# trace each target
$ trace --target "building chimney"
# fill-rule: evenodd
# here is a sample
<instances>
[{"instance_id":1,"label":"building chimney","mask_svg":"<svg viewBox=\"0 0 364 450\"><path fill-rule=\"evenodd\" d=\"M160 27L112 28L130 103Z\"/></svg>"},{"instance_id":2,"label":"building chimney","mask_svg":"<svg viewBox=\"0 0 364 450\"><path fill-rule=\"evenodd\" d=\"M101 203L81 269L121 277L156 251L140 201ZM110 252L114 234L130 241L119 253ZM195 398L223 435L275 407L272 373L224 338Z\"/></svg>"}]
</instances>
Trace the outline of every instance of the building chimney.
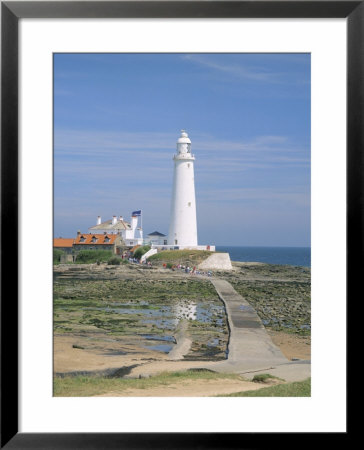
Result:
<instances>
[{"instance_id":1,"label":"building chimney","mask_svg":"<svg viewBox=\"0 0 364 450\"><path fill-rule=\"evenodd\" d=\"M113 216L112 221L112 225L115 225L117 222L117 217L115 216Z\"/></svg>"},{"instance_id":2,"label":"building chimney","mask_svg":"<svg viewBox=\"0 0 364 450\"><path fill-rule=\"evenodd\" d=\"M80 235L81 233L79 229L77 232L77 235Z\"/></svg>"},{"instance_id":3,"label":"building chimney","mask_svg":"<svg viewBox=\"0 0 364 450\"><path fill-rule=\"evenodd\" d=\"M119 221L123 221L123 216L119 216Z\"/></svg>"},{"instance_id":4,"label":"building chimney","mask_svg":"<svg viewBox=\"0 0 364 450\"><path fill-rule=\"evenodd\" d=\"M101 216L97 216L97 225L100 225L101 223Z\"/></svg>"},{"instance_id":5,"label":"building chimney","mask_svg":"<svg viewBox=\"0 0 364 450\"><path fill-rule=\"evenodd\" d=\"M132 230L136 231L135 230L137 226L138 221L138 217L136 216L132 216L131 219L131 226Z\"/></svg>"}]
</instances>

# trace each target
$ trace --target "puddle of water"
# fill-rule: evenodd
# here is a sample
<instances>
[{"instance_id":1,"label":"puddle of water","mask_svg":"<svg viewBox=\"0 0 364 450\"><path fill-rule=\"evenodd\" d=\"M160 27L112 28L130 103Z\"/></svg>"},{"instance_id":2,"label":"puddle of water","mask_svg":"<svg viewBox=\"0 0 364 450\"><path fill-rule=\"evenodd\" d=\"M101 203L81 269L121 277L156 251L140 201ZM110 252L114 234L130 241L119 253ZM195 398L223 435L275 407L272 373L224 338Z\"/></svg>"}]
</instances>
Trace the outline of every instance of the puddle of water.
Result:
<instances>
[{"instance_id":1,"label":"puddle of water","mask_svg":"<svg viewBox=\"0 0 364 450\"><path fill-rule=\"evenodd\" d=\"M185 318L193 320L196 320L196 316L197 306L195 303L191 303L186 306L187 305L177 305L175 308L175 313L178 318Z\"/></svg>"},{"instance_id":2,"label":"puddle of water","mask_svg":"<svg viewBox=\"0 0 364 450\"><path fill-rule=\"evenodd\" d=\"M139 304L137 308L135 304L129 303L114 303L114 306L120 306L120 308L110 307L86 307L85 310L97 310L110 312L120 314L141 315L147 317L151 317L154 319L142 321L145 323L152 323L160 328L163 327L173 328L178 324L179 320L183 318L191 320L197 320L205 323L216 322L216 324L222 326L225 313L223 306L207 304L197 304L193 302L186 304L179 304L171 306L164 305L157 309L156 309L154 304L151 308L148 307L148 302L139 302ZM147 306L143 308L139 306Z\"/></svg>"},{"instance_id":3,"label":"puddle of water","mask_svg":"<svg viewBox=\"0 0 364 450\"><path fill-rule=\"evenodd\" d=\"M140 301L134 302L130 301L125 303L123 302L114 302L112 303L112 307L115 306L120 306L126 308L132 307L135 308L139 308L139 306L149 306L149 302L145 301ZM111 308L109 304L107 308Z\"/></svg>"},{"instance_id":4,"label":"puddle of water","mask_svg":"<svg viewBox=\"0 0 364 450\"><path fill-rule=\"evenodd\" d=\"M224 310L223 306L213 305L199 305L197 306L196 315L196 319L201 322L207 323L211 322L215 320L218 325L223 325Z\"/></svg>"},{"instance_id":5,"label":"puddle of water","mask_svg":"<svg viewBox=\"0 0 364 450\"><path fill-rule=\"evenodd\" d=\"M111 351L108 353L104 353L105 356L114 356L127 355L127 352L121 351Z\"/></svg>"},{"instance_id":6,"label":"puddle of water","mask_svg":"<svg viewBox=\"0 0 364 450\"><path fill-rule=\"evenodd\" d=\"M176 343L176 341L174 337L172 336L167 336L151 335L147 335L143 334L141 336L148 340L165 341L169 342Z\"/></svg>"},{"instance_id":7,"label":"puddle of water","mask_svg":"<svg viewBox=\"0 0 364 450\"><path fill-rule=\"evenodd\" d=\"M150 346L143 346L144 348L149 349L166 353L169 353L173 347L173 345L163 344L158 344L160 345Z\"/></svg>"},{"instance_id":8,"label":"puddle of water","mask_svg":"<svg viewBox=\"0 0 364 450\"><path fill-rule=\"evenodd\" d=\"M119 314L142 314L156 316L162 316L165 314L159 310L144 308L97 308L97 309L105 311L107 311Z\"/></svg>"},{"instance_id":9,"label":"puddle of water","mask_svg":"<svg viewBox=\"0 0 364 450\"><path fill-rule=\"evenodd\" d=\"M208 347L214 347L218 346L219 342L219 339L218 338L214 338L210 340L207 344Z\"/></svg>"},{"instance_id":10,"label":"puddle of water","mask_svg":"<svg viewBox=\"0 0 364 450\"><path fill-rule=\"evenodd\" d=\"M150 324L154 325L158 328L161 329L165 329L174 330L178 324L179 320L180 319L148 319L142 321L142 324Z\"/></svg>"}]
</instances>

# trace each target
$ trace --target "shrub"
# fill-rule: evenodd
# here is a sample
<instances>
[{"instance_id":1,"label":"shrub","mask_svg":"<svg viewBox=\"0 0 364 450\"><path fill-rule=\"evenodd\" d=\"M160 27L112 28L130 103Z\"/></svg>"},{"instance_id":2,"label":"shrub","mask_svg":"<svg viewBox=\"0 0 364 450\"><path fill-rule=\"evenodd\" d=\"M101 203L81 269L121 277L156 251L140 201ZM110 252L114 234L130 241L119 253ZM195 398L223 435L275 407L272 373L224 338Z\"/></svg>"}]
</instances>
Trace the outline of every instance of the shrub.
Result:
<instances>
[{"instance_id":1,"label":"shrub","mask_svg":"<svg viewBox=\"0 0 364 450\"><path fill-rule=\"evenodd\" d=\"M146 252L150 250L151 247L147 245L148 246L142 246L137 248L134 253L134 257L138 259L140 259Z\"/></svg>"},{"instance_id":2,"label":"shrub","mask_svg":"<svg viewBox=\"0 0 364 450\"><path fill-rule=\"evenodd\" d=\"M266 373L267 374L258 374L253 377L252 381L255 382L265 382L270 379L274 379L278 377L276 377L271 375Z\"/></svg>"},{"instance_id":3,"label":"shrub","mask_svg":"<svg viewBox=\"0 0 364 450\"><path fill-rule=\"evenodd\" d=\"M61 256L65 254L65 252L61 250L57 249L53 249L53 264L56 264L60 263Z\"/></svg>"},{"instance_id":4,"label":"shrub","mask_svg":"<svg viewBox=\"0 0 364 450\"><path fill-rule=\"evenodd\" d=\"M108 260L108 265L120 265L121 259L118 257L115 256L113 257L112 258Z\"/></svg>"},{"instance_id":5,"label":"shrub","mask_svg":"<svg viewBox=\"0 0 364 450\"><path fill-rule=\"evenodd\" d=\"M81 250L78 254L76 259L76 263L84 264L97 263L97 261L102 262L107 262L113 255L112 251L108 250Z\"/></svg>"}]
</instances>

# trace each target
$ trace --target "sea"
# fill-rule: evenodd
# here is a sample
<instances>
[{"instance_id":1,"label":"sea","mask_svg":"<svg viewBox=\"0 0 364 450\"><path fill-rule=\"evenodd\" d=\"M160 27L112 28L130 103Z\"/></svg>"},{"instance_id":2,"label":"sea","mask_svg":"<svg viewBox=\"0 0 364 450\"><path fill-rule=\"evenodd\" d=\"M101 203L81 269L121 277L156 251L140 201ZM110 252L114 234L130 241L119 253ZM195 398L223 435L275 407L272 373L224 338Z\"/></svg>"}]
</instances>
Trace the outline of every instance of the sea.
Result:
<instances>
[{"instance_id":1,"label":"sea","mask_svg":"<svg viewBox=\"0 0 364 450\"><path fill-rule=\"evenodd\" d=\"M307 267L311 267L311 247L259 247L237 246L216 246L216 251L225 252L229 252L231 261L250 262L258 262L282 265L289 265Z\"/></svg>"}]
</instances>

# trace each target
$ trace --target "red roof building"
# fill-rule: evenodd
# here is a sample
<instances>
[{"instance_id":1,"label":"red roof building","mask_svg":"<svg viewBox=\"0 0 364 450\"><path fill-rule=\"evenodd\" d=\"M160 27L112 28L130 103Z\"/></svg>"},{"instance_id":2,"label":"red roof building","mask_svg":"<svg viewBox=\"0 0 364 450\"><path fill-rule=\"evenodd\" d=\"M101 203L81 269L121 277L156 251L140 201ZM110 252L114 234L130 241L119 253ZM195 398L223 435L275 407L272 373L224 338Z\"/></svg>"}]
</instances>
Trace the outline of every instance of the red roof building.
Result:
<instances>
[{"instance_id":1,"label":"red roof building","mask_svg":"<svg viewBox=\"0 0 364 450\"><path fill-rule=\"evenodd\" d=\"M116 254L121 253L121 249L124 245L123 241L120 235L116 234L84 234L78 233L78 234L73 244L73 249L78 251L83 250L101 249L102 250L112 250Z\"/></svg>"},{"instance_id":2,"label":"red roof building","mask_svg":"<svg viewBox=\"0 0 364 450\"><path fill-rule=\"evenodd\" d=\"M53 248L56 249L64 251L64 252L69 254L72 253L73 245L75 241L75 239L71 238L54 238L53 243Z\"/></svg>"}]
</instances>

